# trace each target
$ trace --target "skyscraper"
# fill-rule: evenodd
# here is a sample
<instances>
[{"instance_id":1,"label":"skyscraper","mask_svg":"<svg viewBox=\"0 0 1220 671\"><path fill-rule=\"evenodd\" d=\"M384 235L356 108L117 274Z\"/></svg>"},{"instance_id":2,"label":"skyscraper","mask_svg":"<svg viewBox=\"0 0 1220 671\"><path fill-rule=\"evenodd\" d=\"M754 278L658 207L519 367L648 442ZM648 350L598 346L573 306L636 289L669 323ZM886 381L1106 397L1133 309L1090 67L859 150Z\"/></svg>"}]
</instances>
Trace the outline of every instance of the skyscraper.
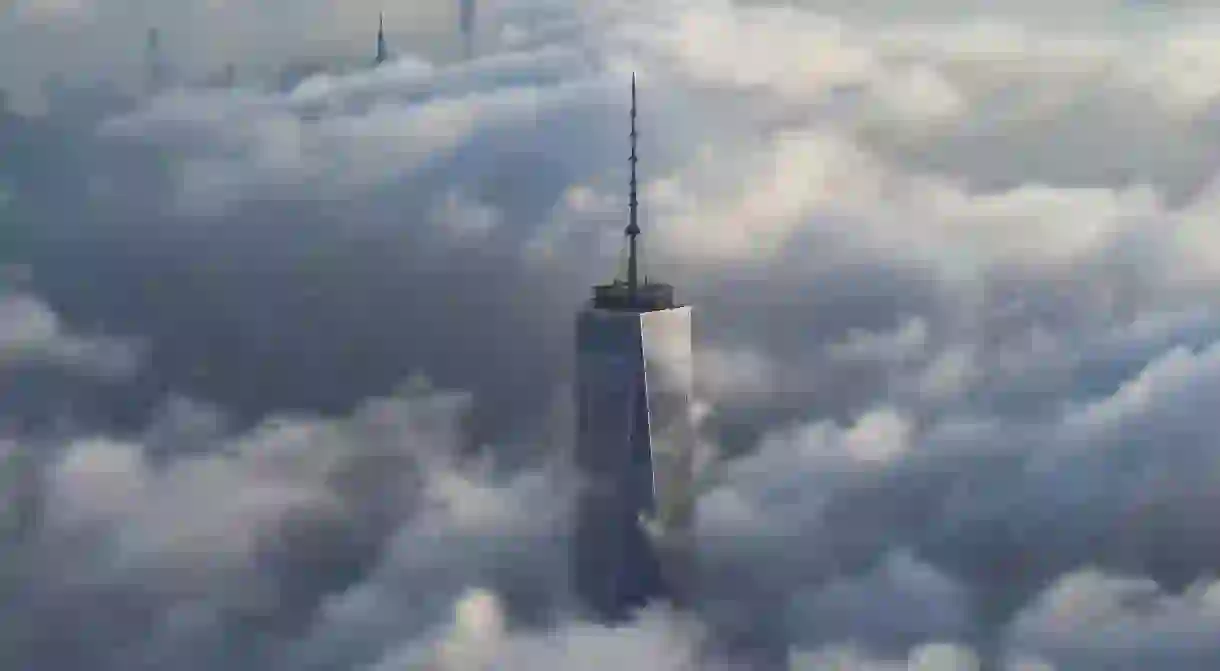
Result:
<instances>
[{"instance_id":1,"label":"skyscraper","mask_svg":"<svg viewBox=\"0 0 1220 671\"><path fill-rule=\"evenodd\" d=\"M468 59L474 56L474 44L476 13L476 0L459 0L459 26L463 42L464 56Z\"/></svg>"},{"instance_id":2,"label":"skyscraper","mask_svg":"<svg viewBox=\"0 0 1220 671\"><path fill-rule=\"evenodd\" d=\"M603 619L618 620L656 598L681 603L689 593L692 565L691 547L694 432L690 403L693 374L691 308L675 302L673 286L650 281L640 268L638 210L636 191L636 96L634 75L632 85L629 223L625 231L627 249L626 276L593 288L593 296L578 316L576 327L577 354L576 387L577 418L576 465L583 483L578 497L572 550L575 590L588 607Z\"/></svg>"},{"instance_id":3,"label":"skyscraper","mask_svg":"<svg viewBox=\"0 0 1220 671\"><path fill-rule=\"evenodd\" d=\"M379 65L385 62L388 58L388 53L384 33L384 14L379 14L379 26L377 36L375 61L375 65Z\"/></svg>"},{"instance_id":4,"label":"skyscraper","mask_svg":"<svg viewBox=\"0 0 1220 671\"><path fill-rule=\"evenodd\" d=\"M167 68L161 51L159 31L155 28L150 28L147 33L145 49L146 69L146 93L155 94L164 89L168 82Z\"/></svg>"}]
</instances>

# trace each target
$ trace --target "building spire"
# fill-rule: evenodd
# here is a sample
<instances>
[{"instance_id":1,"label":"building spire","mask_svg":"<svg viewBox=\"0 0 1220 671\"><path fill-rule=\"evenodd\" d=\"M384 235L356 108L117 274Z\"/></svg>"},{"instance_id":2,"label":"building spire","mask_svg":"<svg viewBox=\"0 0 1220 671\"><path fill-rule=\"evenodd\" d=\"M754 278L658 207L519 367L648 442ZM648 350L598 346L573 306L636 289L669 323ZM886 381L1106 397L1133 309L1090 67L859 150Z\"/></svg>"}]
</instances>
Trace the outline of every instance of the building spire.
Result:
<instances>
[{"instance_id":1,"label":"building spire","mask_svg":"<svg viewBox=\"0 0 1220 671\"><path fill-rule=\"evenodd\" d=\"M145 48L146 71L146 89L148 93L157 93L166 86L166 69L161 50L160 35L158 28L153 27L148 29Z\"/></svg>"},{"instance_id":2,"label":"building spire","mask_svg":"<svg viewBox=\"0 0 1220 671\"><path fill-rule=\"evenodd\" d=\"M476 0L460 0L459 11L459 26L463 43L464 57L468 60L472 58L474 54L475 22L476 20Z\"/></svg>"},{"instance_id":3,"label":"building spire","mask_svg":"<svg viewBox=\"0 0 1220 671\"><path fill-rule=\"evenodd\" d=\"M636 118L637 114L635 73L633 72L631 86L631 106L630 117L631 125L630 138L631 142L629 196L629 208L630 216L629 223L625 231L629 244L629 251L627 275L628 293L633 299L639 287L637 239L641 231L638 224L638 209L636 165L638 160L636 151L637 141Z\"/></svg>"},{"instance_id":4,"label":"building spire","mask_svg":"<svg viewBox=\"0 0 1220 671\"><path fill-rule=\"evenodd\" d=\"M637 148L638 134L636 126L637 109L636 78L633 72L631 84L630 139L629 222L624 232L627 239L626 280L621 276L622 264L611 283L594 286L593 308L645 312L670 309L675 306L672 286L661 282L651 282L641 269L642 262L638 240L640 233L638 207Z\"/></svg>"},{"instance_id":5,"label":"building spire","mask_svg":"<svg viewBox=\"0 0 1220 671\"><path fill-rule=\"evenodd\" d=\"M387 60L387 52L384 34L384 11L379 14L379 26L377 36L377 43L375 60L375 64L379 65L383 63Z\"/></svg>"}]
</instances>

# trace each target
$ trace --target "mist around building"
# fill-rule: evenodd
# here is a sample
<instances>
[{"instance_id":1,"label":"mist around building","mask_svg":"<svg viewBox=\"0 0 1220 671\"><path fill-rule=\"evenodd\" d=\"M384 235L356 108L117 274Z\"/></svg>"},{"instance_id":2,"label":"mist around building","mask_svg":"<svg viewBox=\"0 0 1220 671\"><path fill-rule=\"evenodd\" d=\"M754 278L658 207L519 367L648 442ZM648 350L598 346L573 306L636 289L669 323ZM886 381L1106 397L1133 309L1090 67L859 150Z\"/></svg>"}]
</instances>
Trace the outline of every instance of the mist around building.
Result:
<instances>
[{"instance_id":1,"label":"mist around building","mask_svg":"<svg viewBox=\"0 0 1220 671\"><path fill-rule=\"evenodd\" d=\"M1218 669L1215 401L1220 397L1215 101L1214 9L1023 2L583 2L379 3L166 1L136 12L136 2L18 2L0 25L0 227L0 659L17 669L109 670L682 669L1093 671ZM638 84L638 152L631 151L631 73Z\"/></svg>"}]
</instances>

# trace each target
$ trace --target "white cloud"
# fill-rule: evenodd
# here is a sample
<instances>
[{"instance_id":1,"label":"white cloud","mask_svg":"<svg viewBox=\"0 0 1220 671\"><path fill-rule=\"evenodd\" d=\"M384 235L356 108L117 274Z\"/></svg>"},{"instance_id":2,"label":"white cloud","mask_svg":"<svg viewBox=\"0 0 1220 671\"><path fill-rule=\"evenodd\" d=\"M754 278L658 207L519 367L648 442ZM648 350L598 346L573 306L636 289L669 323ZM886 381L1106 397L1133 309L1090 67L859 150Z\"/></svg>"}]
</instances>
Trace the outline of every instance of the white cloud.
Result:
<instances>
[{"instance_id":1,"label":"white cloud","mask_svg":"<svg viewBox=\"0 0 1220 671\"><path fill-rule=\"evenodd\" d=\"M910 423L893 409L884 408L865 414L844 436L845 449L856 459L869 462L884 462L897 458L908 450L911 431Z\"/></svg>"},{"instance_id":2,"label":"white cloud","mask_svg":"<svg viewBox=\"0 0 1220 671\"><path fill-rule=\"evenodd\" d=\"M698 372L698 383L710 399L763 396L775 390L776 364L753 349L742 349L733 350L721 349L703 349L696 354L696 368Z\"/></svg>"},{"instance_id":3,"label":"white cloud","mask_svg":"<svg viewBox=\"0 0 1220 671\"><path fill-rule=\"evenodd\" d=\"M15 12L17 19L22 22L37 23L68 20L73 21L88 20L93 12L88 0L16 0Z\"/></svg>"},{"instance_id":4,"label":"white cloud","mask_svg":"<svg viewBox=\"0 0 1220 671\"><path fill-rule=\"evenodd\" d=\"M1174 596L1146 580L1071 573L1089 563L1180 581L1215 565L1214 432L1217 246L1212 224L1216 146L1208 104L1217 87L1207 29L1174 24L1134 37L1099 18L1107 2L1071 10L1095 23L1045 27L1032 19L1068 8L998 5L979 20L885 22L900 10L875 3L856 12L827 0L819 13L799 8L742 10L729 3L577 4L488 25L523 49L451 67L407 58L376 72L313 77L290 94L180 92L160 97L106 129L154 144L184 211L125 226L126 210L91 214L135 275L148 249L171 261L155 277L181 276L196 341L160 318L177 303L132 309L167 346L166 386L183 383L175 356L234 354L235 378L250 386L263 359L289 362L253 391L191 380L223 406L297 387L341 388L347 369L421 369L518 394L561 375L567 316L593 279L605 280L625 218L625 73L641 72L643 212L655 266L695 300L701 389L715 405L706 431L738 451L700 501L701 546L715 582L708 591L782 648L795 647L793 668L968 669L1000 653L1013 669L1113 669L1101 641L1120 634L1139 641L1155 669L1208 653L1214 586ZM68 440L49 456L45 538L63 562L121 595L157 593L172 603L150 646L196 660L182 641L236 612L309 621L267 643L295 669L320 659L322 668L568 668L602 663L643 669L693 665L702 635L656 612L616 629L567 618L564 477L529 467L535 451L490 445L508 464L475 465L454 456L468 437L452 420L456 408L411 397L363 404L346 419L292 418L228 436L224 410L173 409L136 437ZM65 334L57 316L35 299L0 299L0 351L16 360L92 361L104 340ZM333 275L279 275L318 249L355 250ZM345 31L369 6L305 6L282 30L328 15ZM334 369L300 342L312 335L343 344ZM300 296L335 292L336 315ZM733 638L709 606L709 637ZM508 360L528 360L522 375L500 375ZM132 667L122 656L93 661L99 668ZM79 540L104 529L102 550ZM306 204L284 216L266 203ZM281 246L309 253L260 256ZM360 380L358 396L383 385Z\"/></svg>"},{"instance_id":5,"label":"white cloud","mask_svg":"<svg viewBox=\"0 0 1220 671\"><path fill-rule=\"evenodd\" d=\"M844 671L897 671L904 668L913 671L975 671L980 668L978 659L970 650L949 644L929 644L912 650L907 660L883 661L872 658L850 647L838 647L810 653L800 653L794 661L793 671L820 669L832 669Z\"/></svg>"},{"instance_id":6,"label":"white cloud","mask_svg":"<svg viewBox=\"0 0 1220 671\"><path fill-rule=\"evenodd\" d=\"M458 192L451 192L433 214L437 227L452 230L460 241L473 239L476 244L484 242L495 229L501 225L500 214L493 208L478 202L473 202Z\"/></svg>"},{"instance_id":7,"label":"white cloud","mask_svg":"<svg viewBox=\"0 0 1220 671\"><path fill-rule=\"evenodd\" d=\"M980 373L975 350L968 346L951 348L938 355L920 374L916 384L920 394L933 402L941 402L959 397L977 380Z\"/></svg>"},{"instance_id":8,"label":"white cloud","mask_svg":"<svg viewBox=\"0 0 1220 671\"><path fill-rule=\"evenodd\" d=\"M453 621L443 636L428 648L398 654L375 667L378 671L401 668L403 664L431 664L440 671L470 671L492 667L509 671L524 671L536 669L563 669L577 666L593 670L631 668L652 671L701 668L698 633L690 624L666 612L648 613L637 623L615 628L591 624L573 623L549 632L511 632L507 630L501 606L494 594L474 589L458 601L454 609Z\"/></svg>"},{"instance_id":9,"label":"white cloud","mask_svg":"<svg viewBox=\"0 0 1220 671\"><path fill-rule=\"evenodd\" d=\"M444 524L454 528L471 527L473 533L493 533L505 526L497 522L513 518L481 485L439 471L422 491L418 487L419 475L453 459L463 399L439 394L367 402L353 417L340 422L297 419L267 422L244 435L225 439L210 452L184 455L158 465L143 445L98 439L71 442L47 472L45 532L52 540L103 531L110 541L80 569L100 580L120 584L133 581L170 594L223 594L227 585L246 583L249 589L229 596L240 600L263 593L256 588L259 558L290 550L313 535L341 543L327 551L342 551L346 530L363 523L379 507L401 520L426 512L425 501L438 497L453 516ZM274 589L274 583L262 583L262 589Z\"/></svg>"},{"instance_id":10,"label":"white cloud","mask_svg":"<svg viewBox=\"0 0 1220 671\"><path fill-rule=\"evenodd\" d=\"M900 364L922 356L928 340L927 321L918 317L912 317L903 322L897 330L889 333L873 333L856 329L849 330L847 341L830 345L828 351L831 358L847 361L870 361Z\"/></svg>"},{"instance_id":11,"label":"white cloud","mask_svg":"<svg viewBox=\"0 0 1220 671\"><path fill-rule=\"evenodd\" d=\"M47 305L30 294L0 291L0 367L27 364L60 367L78 373L103 377L124 377L131 374L137 366L139 351L134 341L98 336L82 336L66 332L55 312Z\"/></svg>"},{"instance_id":12,"label":"white cloud","mask_svg":"<svg viewBox=\"0 0 1220 671\"><path fill-rule=\"evenodd\" d=\"M1214 630L1220 620L1220 586L1203 580L1180 595L1165 594L1153 581L1113 576L1094 570L1082 570L1060 579L1023 612L1014 624L1014 639L1031 648L1052 651L1082 651L1096 658L1111 656L1110 643L1115 640L1123 640L1127 659L1137 660L1155 657L1156 651L1176 649L1214 655L1215 643L1206 633Z\"/></svg>"}]
</instances>

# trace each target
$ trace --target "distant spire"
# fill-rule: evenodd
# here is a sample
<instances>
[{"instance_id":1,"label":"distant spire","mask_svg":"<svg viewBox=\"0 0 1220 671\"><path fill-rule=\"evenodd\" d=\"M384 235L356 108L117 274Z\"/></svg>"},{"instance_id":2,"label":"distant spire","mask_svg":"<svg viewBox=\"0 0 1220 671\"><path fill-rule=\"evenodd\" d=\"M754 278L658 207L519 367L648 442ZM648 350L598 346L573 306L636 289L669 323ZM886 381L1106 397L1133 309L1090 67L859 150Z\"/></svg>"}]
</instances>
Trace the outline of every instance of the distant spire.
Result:
<instances>
[{"instance_id":1,"label":"distant spire","mask_svg":"<svg viewBox=\"0 0 1220 671\"><path fill-rule=\"evenodd\" d=\"M388 57L384 33L384 12L379 13L379 27L377 37L377 43L375 60L375 64L379 65L385 62Z\"/></svg>"},{"instance_id":2,"label":"distant spire","mask_svg":"<svg viewBox=\"0 0 1220 671\"><path fill-rule=\"evenodd\" d=\"M636 164L638 160L636 151L637 141L636 118L637 114L635 73L633 73L631 84L631 106L630 117L631 125L630 138L631 142L630 169L630 185L629 204L630 218L625 233L629 240L629 252L627 278L629 295L634 297L639 286L637 250L637 238L641 232L638 223L637 179L636 170Z\"/></svg>"},{"instance_id":3,"label":"distant spire","mask_svg":"<svg viewBox=\"0 0 1220 671\"><path fill-rule=\"evenodd\" d=\"M162 56L158 29L154 27L148 30L146 41L146 52L147 80L146 85L149 93L154 93L162 89L166 83L166 75L165 66Z\"/></svg>"},{"instance_id":4,"label":"distant spire","mask_svg":"<svg viewBox=\"0 0 1220 671\"><path fill-rule=\"evenodd\" d=\"M476 15L476 0L459 0L459 27L463 41L464 56L468 59L473 56L474 48L474 38Z\"/></svg>"}]
</instances>

